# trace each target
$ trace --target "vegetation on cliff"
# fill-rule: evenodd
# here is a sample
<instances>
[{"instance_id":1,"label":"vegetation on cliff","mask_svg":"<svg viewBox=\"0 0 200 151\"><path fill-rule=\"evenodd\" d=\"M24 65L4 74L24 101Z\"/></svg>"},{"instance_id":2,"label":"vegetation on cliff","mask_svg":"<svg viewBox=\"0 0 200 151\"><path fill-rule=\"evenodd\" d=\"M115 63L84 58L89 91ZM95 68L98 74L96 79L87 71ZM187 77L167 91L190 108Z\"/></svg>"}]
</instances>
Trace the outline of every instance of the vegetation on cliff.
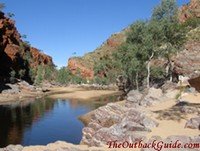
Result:
<instances>
[{"instance_id":1,"label":"vegetation on cliff","mask_svg":"<svg viewBox=\"0 0 200 151\"><path fill-rule=\"evenodd\" d=\"M23 40L23 36L20 35L15 26L15 21L9 18L13 16L12 12L7 14L9 15L5 15L2 11L2 10L5 6L4 4L0 4L0 82L1 84L9 82L13 82L12 83L16 82L16 79L20 79L25 80L33 84L35 80L36 80L38 67L42 65L44 69L47 66L54 66L53 62L51 57L41 52L37 49L32 47L31 46L28 42Z\"/></svg>"},{"instance_id":2,"label":"vegetation on cliff","mask_svg":"<svg viewBox=\"0 0 200 151\"><path fill-rule=\"evenodd\" d=\"M180 51L186 41L188 41L188 37L198 40L198 34L193 32L192 37L189 33L195 28L199 27L200 23L200 18L192 18L181 24L178 17L178 8L176 4L175 0L163 0L154 10L151 19L147 21L138 21L132 24L128 29L126 33L127 38L125 42L120 45L111 55L105 55L99 60L94 65L94 78L96 83L105 84L115 82L117 75L121 74L127 77L130 82L132 87L139 89L139 87L148 87L153 84L162 84L166 80L172 80L176 81L178 75L174 75L173 70L173 63L172 56L173 56ZM165 60L164 66L155 65L155 60Z\"/></svg>"},{"instance_id":3,"label":"vegetation on cliff","mask_svg":"<svg viewBox=\"0 0 200 151\"><path fill-rule=\"evenodd\" d=\"M176 81L177 75L174 74L173 67L174 63L172 57L181 50L186 40L187 41L199 41L199 31L200 19L195 15L191 15L185 20L180 20L180 12L185 14L185 5L184 9L178 10L175 0L162 0L160 4L155 8L150 19L145 21L137 21L121 32L113 35L104 43L93 52L87 54L83 57L75 57L70 59L67 68L56 69L52 62L52 58L44 54L37 49L30 46L28 42L23 40L27 37L25 36L21 36L18 32L13 21L7 17L1 11L0 16L0 28L2 41L0 44L1 52L0 61L0 80L15 82L16 78L25 80L38 85L45 81L55 82L60 84L79 83L95 83L107 85L115 82L118 75L122 75L126 77L130 83L131 86L138 89L142 87L149 87L153 84L161 84L166 80L172 80ZM0 3L0 11L6 6ZM195 9L197 4L193 4L194 5Z\"/></svg>"}]
</instances>

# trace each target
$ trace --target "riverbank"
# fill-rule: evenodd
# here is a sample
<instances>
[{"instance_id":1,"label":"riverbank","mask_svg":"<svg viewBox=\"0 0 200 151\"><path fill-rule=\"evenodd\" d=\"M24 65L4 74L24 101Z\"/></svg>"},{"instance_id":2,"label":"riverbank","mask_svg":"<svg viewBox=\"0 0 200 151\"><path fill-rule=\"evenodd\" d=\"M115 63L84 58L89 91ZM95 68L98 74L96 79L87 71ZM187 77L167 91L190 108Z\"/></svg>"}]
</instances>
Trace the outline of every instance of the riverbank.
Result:
<instances>
[{"instance_id":1,"label":"riverbank","mask_svg":"<svg viewBox=\"0 0 200 151\"><path fill-rule=\"evenodd\" d=\"M33 100L38 98L47 97L53 99L67 99L83 101L88 101L96 99L101 97L113 95L118 95L122 94L118 91L116 90L107 89L109 90L101 89L90 89L87 85L87 87L75 85L70 85L65 87L59 86L61 87L56 86L46 87L41 88L37 88L28 84L28 83L23 82L23 87L21 83L13 85L10 86L12 87L6 90L2 93L0 93L0 104L5 104L15 102L30 100L30 99Z\"/></svg>"},{"instance_id":2,"label":"riverbank","mask_svg":"<svg viewBox=\"0 0 200 151\"><path fill-rule=\"evenodd\" d=\"M93 111L82 116L80 118L86 126L83 130L83 135L82 139L81 144L86 144L90 146L98 146L100 147L106 144L106 142L113 140L118 140L118 142L122 142L127 141L131 143L141 139L147 142L155 139L158 140L162 140L163 142L167 142L171 141L178 140L183 143L188 143L197 142L200 140L199 133L200 119L199 115L200 111L200 93L196 92L182 92L181 95L178 88L172 88L168 89L165 93L160 89L150 88L147 93L142 93L134 90L129 92L127 100L122 102L110 103ZM178 99L177 98L180 95Z\"/></svg>"},{"instance_id":3,"label":"riverbank","mask_svg":"<svg viewBox=\"0 0 200 151\"><path fill-rule=\"evenodd\" d=\"M54 87L49 89L49 92L46 93L46 95L48 98L55 99L69 99L83 101L88 101L96 99L104 96L119 95L122 93L116 90L93 90L82 87L83 88L74 86L69 86L67 87Z\"/></svg>"},{"instance_id":4,"label":"riverbank","mask_svg":"<svg viewBox=\"0 0 200 151\"><path fill-rule=\"evenodd\" d=\"M141 92L134 90L130 91L126 100L119 102L110 103L79 117L85 125L82 131L83 135L80 145L76 145L63 142L57 142L43 146L29 146L25 147L19 146L19 151L31 151L36 150L40 151L51 150L68 150L72 151L74 150L78 151L87 150L89 151L94 150L110 150L106 144L110 141L118 140L118 142L123 142L127 141L133 143L141 139L147 142L154 140L166 142L174 141L178 140L183 143L192 143L200 141L199 132L200 121L199 117L200 111L200 94L192 89L189 89L182 92L178 87L170 87L167 89L161 89L151 88L147 91ZM92 100L96 98L108 95L116 95L120 92L112 90L86 90L86 89L74 86L67 87L52 87L45 95L50 98L65 99L69 98L73 100ZM18 146L10 146L13 148Z\"/></svg>"}]
</instances>

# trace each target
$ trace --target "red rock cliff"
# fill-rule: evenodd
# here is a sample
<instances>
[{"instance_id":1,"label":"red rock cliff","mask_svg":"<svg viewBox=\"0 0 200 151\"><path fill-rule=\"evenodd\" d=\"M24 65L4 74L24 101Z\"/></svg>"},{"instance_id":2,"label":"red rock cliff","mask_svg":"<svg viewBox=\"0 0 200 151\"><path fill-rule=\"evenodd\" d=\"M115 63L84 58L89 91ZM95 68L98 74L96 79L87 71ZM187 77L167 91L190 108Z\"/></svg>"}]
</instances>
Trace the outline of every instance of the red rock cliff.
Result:
<instances>
[{"instance_id":1,"label":"red rock cliff","mask_svg":"<svg viewBox=\"0 0 200 151\"><path fill-rule=\"evenodd\" d=\"M180 22L184 22L188 19L191 18L196 17L200 18L200 0L191 0L190 3L189 3L186 5L184 5L180 8L179 13L179 18Z\"/></svg>"},{"instance_id":2,"label":"red rock cliff","mask_svg":"<svg viewBox=\"0 0 200 151\"><path fill-rule=\"evenodd\" d=\"M41 64L44 65L53 65L52 58L49 56L42 53L37 49L31 47L22 40L20 35L15 26L15 22L12 20L6 17L5 16L3 12L0 12L0 81L8 79L10 75L10 73L13 69L16 73L16 76L18 76L18 72L22 69L26 71L25 79L29 79L29 73L30 68L37 68L37 66Z\"/></svg>"},{"instance_id":3,"label":"red rock cliff","mask_svg":"<svg viewBox=\"0 0 200 151\"><path fill-rule=\"evenodd\" d=\"M80 71L83 78L89 79L93 79L94 75L93 67L95 62L96 62L106 55L110 55L126 40L126 33L128 29L128 28L124 30L123 31L116 34L111 35L111 37L99 47L94 51L87 54L82 57L74 57L69 59L68 62L68 66L67 66L70 71L75 74L78 71Z\"/></svg>"}]
</instances>

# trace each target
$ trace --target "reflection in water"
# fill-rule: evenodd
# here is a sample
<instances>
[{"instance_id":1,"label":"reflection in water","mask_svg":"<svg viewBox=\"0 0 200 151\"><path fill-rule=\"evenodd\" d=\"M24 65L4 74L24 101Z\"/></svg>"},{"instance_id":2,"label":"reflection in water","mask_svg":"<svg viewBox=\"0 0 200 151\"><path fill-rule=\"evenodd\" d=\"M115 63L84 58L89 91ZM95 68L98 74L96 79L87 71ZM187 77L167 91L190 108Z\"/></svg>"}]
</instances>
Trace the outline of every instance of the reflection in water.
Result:
<instances>
[{"instance_id":1,"label":"reflection in water","mask_svg":"<svg viewBox=\"0 0 200 151\"><path fill-rule=\"evenodd\" d=\"M99 98L99 100L84 102L79 101L75 100L52 100L47 98L29 102L23 102L15 104L8 105L4 105L0 106L0 147L4 147L10 144L35 145L43 145L60 140L61 140L77 144L81 140L83 124L79 121L77 117L90 111L111 101L116 100L116 96L112 97Z\"/></svg>"}]
</instances>

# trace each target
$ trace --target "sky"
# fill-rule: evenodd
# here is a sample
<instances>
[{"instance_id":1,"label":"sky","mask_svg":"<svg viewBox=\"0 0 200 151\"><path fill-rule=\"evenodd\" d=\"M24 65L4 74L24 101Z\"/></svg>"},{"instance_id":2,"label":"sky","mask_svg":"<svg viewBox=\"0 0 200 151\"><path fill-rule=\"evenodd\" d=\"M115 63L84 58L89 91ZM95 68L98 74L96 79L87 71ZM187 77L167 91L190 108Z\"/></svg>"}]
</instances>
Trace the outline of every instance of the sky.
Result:
<instances>
[{"instance_id":1,"label":"sky","mask_svg":"<svg viewBox=\"0 0 200 151\"><path fill-rule=\"evenodd\" d=\"M21 35L27 35L26 41L30 42L31 46L35 47L41 50L45 53L53 57L54 64L59 67L67 65L67 60L74 55L81 56L96 49L99 46L112 34L120 31L137 20L147 19L150 18L153 8L159 4L160 0L0 0L0 2L5 3L6 7L3 12L7 13L10 12L15 14L13 18L16 22L16 26ZM178 5L180 6L189 2L189 0L177 0Z\"/></svg>"}]
</instances>

